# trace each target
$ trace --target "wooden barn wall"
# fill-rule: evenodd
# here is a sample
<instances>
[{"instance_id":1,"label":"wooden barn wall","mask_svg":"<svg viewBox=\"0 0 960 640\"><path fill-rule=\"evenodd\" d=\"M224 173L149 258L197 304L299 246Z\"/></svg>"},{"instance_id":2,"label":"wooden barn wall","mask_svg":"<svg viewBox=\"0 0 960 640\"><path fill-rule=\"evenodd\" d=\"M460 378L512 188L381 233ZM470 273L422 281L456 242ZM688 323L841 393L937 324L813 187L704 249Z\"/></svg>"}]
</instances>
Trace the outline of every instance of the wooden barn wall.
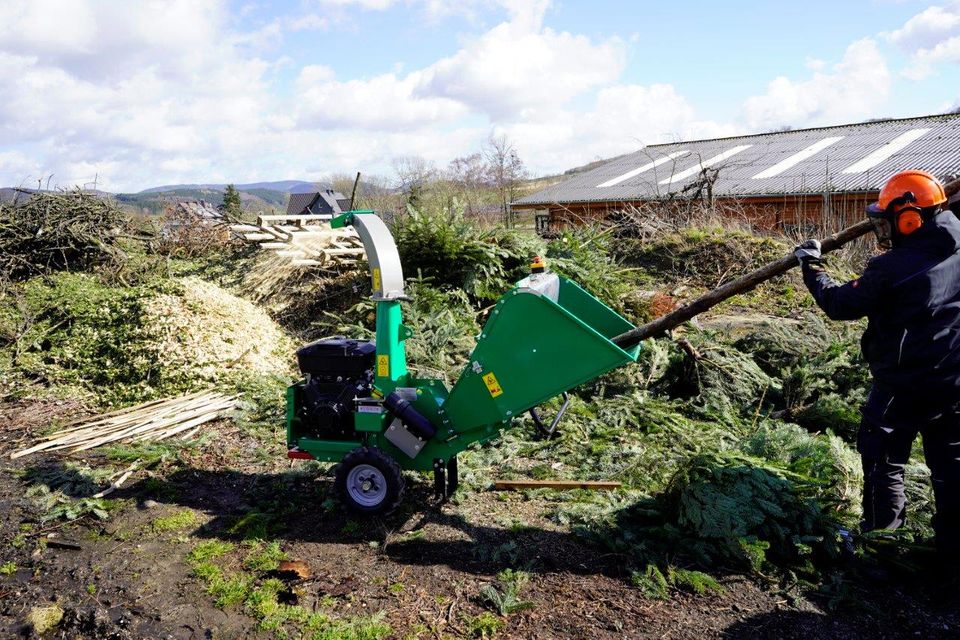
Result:
<instances>
[{"instance_id":1,"label":"wooden barn wall","mask_svg":"<svg viewBox=\"0 0 960 640\"><path fill-rule=\"evenodd\" d=\"M820 233L837 231L863 218L866 205L876 200L878 195L874 193L838 193L827 196L809 195L732 199L717 199L713 206L713 214L748 222L757 230L808 233ZM522 207L549 213L549 231L558 231L565 228L605 219L618 214L626 208L633 207L641 211L650 207L666 208L671 217L682 218L690 215L691 205L685 201L662 203L637 201L633 202L603 202L560 204L537 207Z\"/></svg>"}]
</instances>

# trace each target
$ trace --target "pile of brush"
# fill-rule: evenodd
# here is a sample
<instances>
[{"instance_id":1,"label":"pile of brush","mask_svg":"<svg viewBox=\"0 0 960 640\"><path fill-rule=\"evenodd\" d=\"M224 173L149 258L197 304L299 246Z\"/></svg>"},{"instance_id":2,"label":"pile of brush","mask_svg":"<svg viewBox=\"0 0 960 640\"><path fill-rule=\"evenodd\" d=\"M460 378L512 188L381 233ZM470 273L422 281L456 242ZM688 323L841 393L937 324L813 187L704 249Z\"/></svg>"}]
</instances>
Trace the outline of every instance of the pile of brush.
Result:
<instances>
[{"instance_id":1,"label":"pile of brush","mask_svg":"<svg viewBox=\"0 0 960 640\"><path fill-rule=\"evenodd\" d=\"M12 203L0 205L0 282L22 280L35 275L67 270L87 270L103 263L119 263L125 256L115 243L126 222L124 214L115 204L99 196L77 190L66 192L49 192L25 193Z\"/></svg>"}]
</instances>

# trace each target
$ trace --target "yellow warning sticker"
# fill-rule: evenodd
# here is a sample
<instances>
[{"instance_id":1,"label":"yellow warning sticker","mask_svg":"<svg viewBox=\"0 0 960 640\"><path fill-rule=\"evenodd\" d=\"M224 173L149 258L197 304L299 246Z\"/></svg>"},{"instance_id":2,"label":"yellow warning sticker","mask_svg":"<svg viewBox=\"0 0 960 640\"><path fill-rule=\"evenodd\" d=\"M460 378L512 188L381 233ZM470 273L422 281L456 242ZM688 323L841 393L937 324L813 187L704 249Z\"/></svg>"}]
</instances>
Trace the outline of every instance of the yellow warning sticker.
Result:
<instances>
[{"instance_id":1,"label":"yellow warning sticker","mask_svg":"<svg viewBox=\"0 0 960 640\"><path fill-rule=\"evenodd\" d=\"M493 372L490 372L482 376L482 378L491 396L495 398L503 394L503 390Z\"/></svg>"},{"instance_id":2,"label":"yellow warning sticker","mask_svg":"<svg viewBox=\"0 0 960 640\"><path fill-rule=\"evenodd\" d=\"M377 291L381 289L381 272L379 268L372 268L372 283L374 291Z\"/></svg>"},{"instance_id":3,"label":"yellow warning sticker","mask_svg":"<svg viewBox=\"0 0 960 640\"><path fill-rule=\"evenodd\" d=\"M377 377L389 377L389 355L377 355Z\"/></svg>"}]
</instances>

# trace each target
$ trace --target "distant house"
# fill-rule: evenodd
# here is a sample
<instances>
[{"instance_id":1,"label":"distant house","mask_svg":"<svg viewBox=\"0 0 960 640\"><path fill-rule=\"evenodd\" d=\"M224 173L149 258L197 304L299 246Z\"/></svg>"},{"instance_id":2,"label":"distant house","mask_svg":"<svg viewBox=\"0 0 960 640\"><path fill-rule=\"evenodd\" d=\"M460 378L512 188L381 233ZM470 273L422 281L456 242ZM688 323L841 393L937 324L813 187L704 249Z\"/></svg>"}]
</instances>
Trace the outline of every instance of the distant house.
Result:
<instances>
[{"instance_id":1,"label":"distant house","mask_svg":"<svg viewBox=\"0 0 960 640\"><path fill-rule=\"evenodd\" d=\"M286 213L290 216L315 215L326 215L333 216L351 210L351 201L342 194L332 190L328 189L319 192L297 193L291 194L287 207Z\"/></svg>"},{"instance_id":2,"label":"distant house","mask_svg":"<svg viewBox=\"0 0 960 640\"><path fill-rule=\"evenodd\" d=\"M183 239L199 227L214 228L223 223L224 219L223 215L215 205L204 200L180 200L166 207L166 215L163 220L161 234L166 239Z\"/></svg>"},{"instance_id":3,"label":"distant house","mask_svg":"<svg viewBox=\"0 0 960 640\"><path fill-rule=\"evenodd\" d=\"M192 201L180 201L175 204L173 208L173 212L181 216L185 216L209 220L220 220L224 217L217 207L211 203L201 199Z\"/></svg>"},{"instance_id":4,"label":"distant house","mask_svg":"<svg viewBox=\"0 0 960 640\"><path fill-rule=\"evenodd\" d=\"M539 232L552 232L569 226L617 215L621 211L650 204L677 213L694 202L702 202L727 215L746 218L758 227L778 230L838 229L864 217L864 206L875 200L887 177L906 168L924 169L944 180L960 175L960 115L938 115L706 140L654 145L613 160L511 203L514 211L534 211Z\"/></svg>"}]
</instances>

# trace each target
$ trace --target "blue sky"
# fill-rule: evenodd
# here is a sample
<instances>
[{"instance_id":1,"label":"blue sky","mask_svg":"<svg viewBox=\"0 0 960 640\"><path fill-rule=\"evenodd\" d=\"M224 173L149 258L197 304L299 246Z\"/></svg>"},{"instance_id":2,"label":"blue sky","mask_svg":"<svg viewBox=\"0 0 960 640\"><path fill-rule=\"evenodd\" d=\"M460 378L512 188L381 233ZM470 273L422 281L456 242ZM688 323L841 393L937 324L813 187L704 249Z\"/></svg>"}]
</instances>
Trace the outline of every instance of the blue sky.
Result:
<instances>
[{"instance_id":1,"label":"blue sky","mask_svg":"<svg viewBox=\"0 0 960 640\"><path fill-rule=\"evenodd\" d=\"M396 158L418 155L442 169L451 159L476 151L491 132L509 135L533 174L550 173L659 142L936 113L960 107L960 1L938 3L886 0L835 2L585 2L537 0L293 0L282 2L183 0L150 3L113 0L0 0L0 185L30 185L52 174L51 184L66 186L93 181L110 190L137 190L163 183L322 178L334 172L390 175Z\"/></svg>"}]
</instances>

